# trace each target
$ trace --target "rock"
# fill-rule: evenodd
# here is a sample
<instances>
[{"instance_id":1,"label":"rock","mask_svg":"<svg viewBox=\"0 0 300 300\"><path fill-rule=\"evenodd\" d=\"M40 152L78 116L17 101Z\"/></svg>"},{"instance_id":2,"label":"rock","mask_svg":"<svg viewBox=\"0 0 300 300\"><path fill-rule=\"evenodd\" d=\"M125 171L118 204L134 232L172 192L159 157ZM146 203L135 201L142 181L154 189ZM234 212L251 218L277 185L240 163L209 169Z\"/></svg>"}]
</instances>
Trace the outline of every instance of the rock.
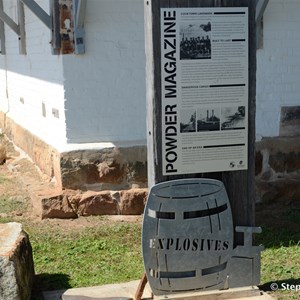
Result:
<instances>
[{"instance_id":1,"label":"rock","mask_svg":"<svg viewBox=\"0 0 300 300\"><path fill-rule=\"evenodd\" d=\"M111 195L110 191L102 191L100 192L90 192L84 193L80 201L79 200L78 211L78 215L86 216L93 215L112 215L119 214L118 208L118 204Z\"/></svg>"},{"instance_id":2,"label":"rock","mask_svg":"<svg viewBox=\"0 0 300 300\"><path fill-rule=\"evenodd\" d=\"M30 298L34 274L34 266L32 254L32 248L27 233L24 232L20 223L7 223L5 224L0 224L0 299L8 300L29 300Z\"/></svg>"},{"instance_id":3,"label":"rock","mask_svg":"<svg viewBox=\"0 0 300 300\"><path fill-rule=\"evenodd\" d=\"M59 218L63 219L72 218L76 218L78 217L72 206L70 202L69 203L68 195L60 194L54 196L41 199L42 213L42 219L49 218Z\"/></svg>"},{"instance_id":4,"label":"rock","mask_svg":"<svg viewBox=\"0 0 300 300\"><path fill-rule=\"evenodd\" d=\"M291 201L300 199L300 174L296 174L291 175L287 175L283 178L279 178L268 181L260 180L256 180L256 186L259 192L259 199L258 197L259 202L267 203L271 203L277 201L284 201L288 203Z\"/></svg>"},{"instance_id":5,"label":"rock","mask_svg":"<svg viewBox=\"0 0 300 300\"><path fill-rule=\"evenodd\" d=\"M118 184L122 183L124 176L124 166L122 166L118 163L115 161L108 161L98 164L98 166L99 178L100 182L111 183Z\"/></svg>"},{"instance_id":6,"label":"rock","mask_svg":"<svg viewBox=\"0 0 300 300\"><path fill-rule=\"evenodd\" d=\"M6 149L4 145L0 144L0 165L4 164L6 161L7 156L6 155Z\"/></svg>"},{"instance_id":7,"label":"rock","mask_svg":"<svg viewBox=\"0 0 300 300\"><path fill-rule=\"evenodd\" d=\"M256 170L255 174L256 192L256 201L267 203L274 201L292 201L300 198L300 137L277 137L273 138L265 138L256 143Z\"/></svg>"},{"instance_id":8,"label":"rock","mask_svg":"<svg viewBox=\"0 0 300 300\"><path fill-rule=\"evenodd\" d=\"M99 176L97 168L97 166L93 164L89 163L81 163L81 164L75 167L65 170L62 172L62 176L63 186L66 188L71 189L75 189L82 188L87 184L98 182L99 182Z\"/></svg>"},{"instance_id":9,"label":"rock","mask_svg":"<svg viewBox=\"0 0 300 300\"><path fill-rule=\"evenodd\" d=\"M91 191L83 192L79 190L76 191L72 190L64 190L63 192L56 195L47 197L43 196L41 200L42 219L49 218L75 218L79 216L112 215L140 215L143 213L145 204L147 200L148 189L143 189L138 188L134 189L117 191Z\"/></svg>"},{"instance_id":10,"label":"rock","mask_svg":"<svg viewBox=\"0 0 300 300\"><path fill-rule=\"evenodd\" d=\"M127 189L137 184L140 187L147 187L147 150L145 146L134 146L121 148L115 147L108 148L79 150L61 153L60 165L62 185L63 188L72 189L80 189L84 191L91 189L95 190L96 185L98 191L109 190L118 190Z\"/></svg>"},{"instance_id":11,"label":"rock","mask_svg":"<svg viewBox=\"0 0 300 300\"><path fill-rule=\"evenodd\" d=\"M130 190L125 190L120 192L121 197L120 198L120 213L123 215L139 215L143 213L146 201L147 201L148 190L146 189L132 189Z\"/></svg>"}]
</instances>

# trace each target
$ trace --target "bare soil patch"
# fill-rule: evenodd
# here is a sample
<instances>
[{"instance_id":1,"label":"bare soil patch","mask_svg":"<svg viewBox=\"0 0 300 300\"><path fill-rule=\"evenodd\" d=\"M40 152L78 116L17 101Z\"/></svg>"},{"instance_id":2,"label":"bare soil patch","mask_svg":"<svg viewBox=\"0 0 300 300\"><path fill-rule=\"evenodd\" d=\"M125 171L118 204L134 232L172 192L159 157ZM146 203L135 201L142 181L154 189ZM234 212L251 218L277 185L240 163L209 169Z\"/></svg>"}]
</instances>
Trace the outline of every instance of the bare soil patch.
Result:
<instances>
[{"instance_id":1,"label":"bare soil patch","mask_svg":"<svg viewBox=\"0 0 300 300\"><path fill-rule=\"evenodd\" d=\"M12 218L17 221L18 219L23 222L30 223L35 226L43 225L41 226L50 226L53 230L56 226L68 230L73 230L100 225L106 226L110 224L127 222L141 224L141 216L127 216L123 215L91 217L81 217L74 219L47 219L43 220L35 214L32 204L31 193L49 194L56 192L55 184L47 176L43 175L29 157L19 149L16 149L13 144L2 135L0 138L0 144L5 145L7 153L6 163L0 166L0 220L8 220Z\"/></svg>"}]
</instances>

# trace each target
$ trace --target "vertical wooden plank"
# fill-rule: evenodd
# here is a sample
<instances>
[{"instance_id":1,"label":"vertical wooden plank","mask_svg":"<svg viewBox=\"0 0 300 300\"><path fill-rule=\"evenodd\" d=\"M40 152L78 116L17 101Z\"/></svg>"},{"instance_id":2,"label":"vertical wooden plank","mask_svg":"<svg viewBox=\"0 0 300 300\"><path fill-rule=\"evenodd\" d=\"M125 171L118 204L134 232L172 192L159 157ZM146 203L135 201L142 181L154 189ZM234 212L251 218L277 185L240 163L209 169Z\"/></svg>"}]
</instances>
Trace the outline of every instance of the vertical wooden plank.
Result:
<instances>
[{"instance_id":1,"label":"vertical wooden plank","mask_svg":"<svg viewBox=\"0 0 300 300\"><path fill-rule=\"evenodd\" d=\"M59 5L59 0L51 0L50 3L50 13L52 22L51 27L52 25L52 42L51 40L52 48L52 54L58 55L59 54L60 54L61 43L60 28L60 24Z\"/></svg>"},{"instance_id":2,"label":"vertical wooden plank","mask_svg":"<svg viewBox=\"0 0 300 300\"><path fill-rule=\"evenodd\" d=\"M19 53L24 55L28 54L26 52L26 40L25 23L24 4L19 0L18 0L17 5L18 18L18 22L20 30L19 37Z\"/></svg>"},{"instance_id":3,"label":"vertical wooden plank","mask_svg":"<svg viewBox=\"0 0 300 300\"><path fill-rule=\"evenodd\" d=\"M247 226L254 226L254 166L255 124L255 91L256 56L255 35L255 1L247 0L189 0L183 1L169 0L145 0L145 7L146 56L147 58L146 68L147 86L147 106L148 142L148 181L149 187L157 183L182 178L197 178L201 177L219 179L224 183L231 203L234 221L234 225ZM248 122L248 170L242 171L203 173L199 169L199 173L192 174L165 176L162 175L162 132L161 94L162 90L161 84L160 21L160 7L221 7L248 7L249 11L249 101L248 105L249 109ZM241 238L237 236L237 242Z\"/></svg>"},{"instance_id":4,"label":"vertical wooden plank","mask_svg":"<svg viewBox=\"0 0 300 300\"><path fill-rule=\"evenodd\" d=\"M249 10L249 73L248 108L249 106L248 115L248 170L244 171L223 172L222 179L227 190L228 195L231 202L234 224L241 226L255 226L255 188L254 184L255 138L255 106L256 84L256 47L255 24L255 1L240 0L234 2L235 6L248 6ZM238 242L242 242L242 236L237 234L236 239Z\"/></svg>"},{"instance_id":5,"label":"vertical wooden plank","mask_svg":"<svg viewBox=\"0 0 300 300\"><path fill-rule=\"evenodd\" d=\"M5 34L4 23L0 18L0 42L1 46L0 50L0 54L4 55L5 53L6 55L5 40ZM3 0L0 0L0 10L3 10Z\"/></svg>"}]
</instances>

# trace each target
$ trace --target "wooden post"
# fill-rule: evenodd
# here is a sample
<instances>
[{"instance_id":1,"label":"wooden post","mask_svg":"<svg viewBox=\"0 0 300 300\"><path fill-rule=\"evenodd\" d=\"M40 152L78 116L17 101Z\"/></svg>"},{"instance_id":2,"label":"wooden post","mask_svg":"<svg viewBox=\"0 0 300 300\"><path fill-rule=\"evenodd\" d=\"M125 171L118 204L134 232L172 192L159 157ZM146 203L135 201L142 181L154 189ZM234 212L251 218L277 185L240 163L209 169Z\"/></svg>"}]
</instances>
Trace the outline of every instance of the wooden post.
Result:
<instances>
[{"instance_id":1,"label":"wooden post","mask_svg":"<svg viewBox=\"0 0 300 300\"><path fill-rule=\"evenodd\" d=\"M149 187L157 183L182 178L211 178L221 180L224 184L230 200L232 210L234 226L254 226L254 208L255 204L254 189L255 122L256 67L256 49L255 26L255 9L256 1L246 0L145 0L145 16L146 50L147 107L148 161L148 181ZM164 176L162 172L162 101L161 68L160 9L166 7L248 7L249 21L249 47L248 51L249 57L248 112L248 170L207 173L203 173L200 168L198 172L194 174L172 175ZM237 245L244 239L238 235L235 237Z\"/></svg>"}]
</instances>

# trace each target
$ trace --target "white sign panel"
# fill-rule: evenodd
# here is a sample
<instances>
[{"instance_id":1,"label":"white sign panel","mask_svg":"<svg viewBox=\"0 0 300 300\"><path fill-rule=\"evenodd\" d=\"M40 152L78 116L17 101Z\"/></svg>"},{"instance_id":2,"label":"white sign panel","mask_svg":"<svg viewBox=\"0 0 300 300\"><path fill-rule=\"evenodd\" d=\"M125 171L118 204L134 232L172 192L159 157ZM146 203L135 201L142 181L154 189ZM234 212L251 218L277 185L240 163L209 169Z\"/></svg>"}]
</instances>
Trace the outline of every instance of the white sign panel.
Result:
<instances>
[{"instance_id":1,"label":"white sign panel","mask_svg":"<svg viewBox=\"0 0 300 300\"><path fill-rule=\"evenodd\" d=\"M248 111L248 8L242 7L214 8L161 8L161 61L162 107L162 145L163 175L170 175L194 173L229 171L247 169Z\"/></svg>"}]
</instances>

